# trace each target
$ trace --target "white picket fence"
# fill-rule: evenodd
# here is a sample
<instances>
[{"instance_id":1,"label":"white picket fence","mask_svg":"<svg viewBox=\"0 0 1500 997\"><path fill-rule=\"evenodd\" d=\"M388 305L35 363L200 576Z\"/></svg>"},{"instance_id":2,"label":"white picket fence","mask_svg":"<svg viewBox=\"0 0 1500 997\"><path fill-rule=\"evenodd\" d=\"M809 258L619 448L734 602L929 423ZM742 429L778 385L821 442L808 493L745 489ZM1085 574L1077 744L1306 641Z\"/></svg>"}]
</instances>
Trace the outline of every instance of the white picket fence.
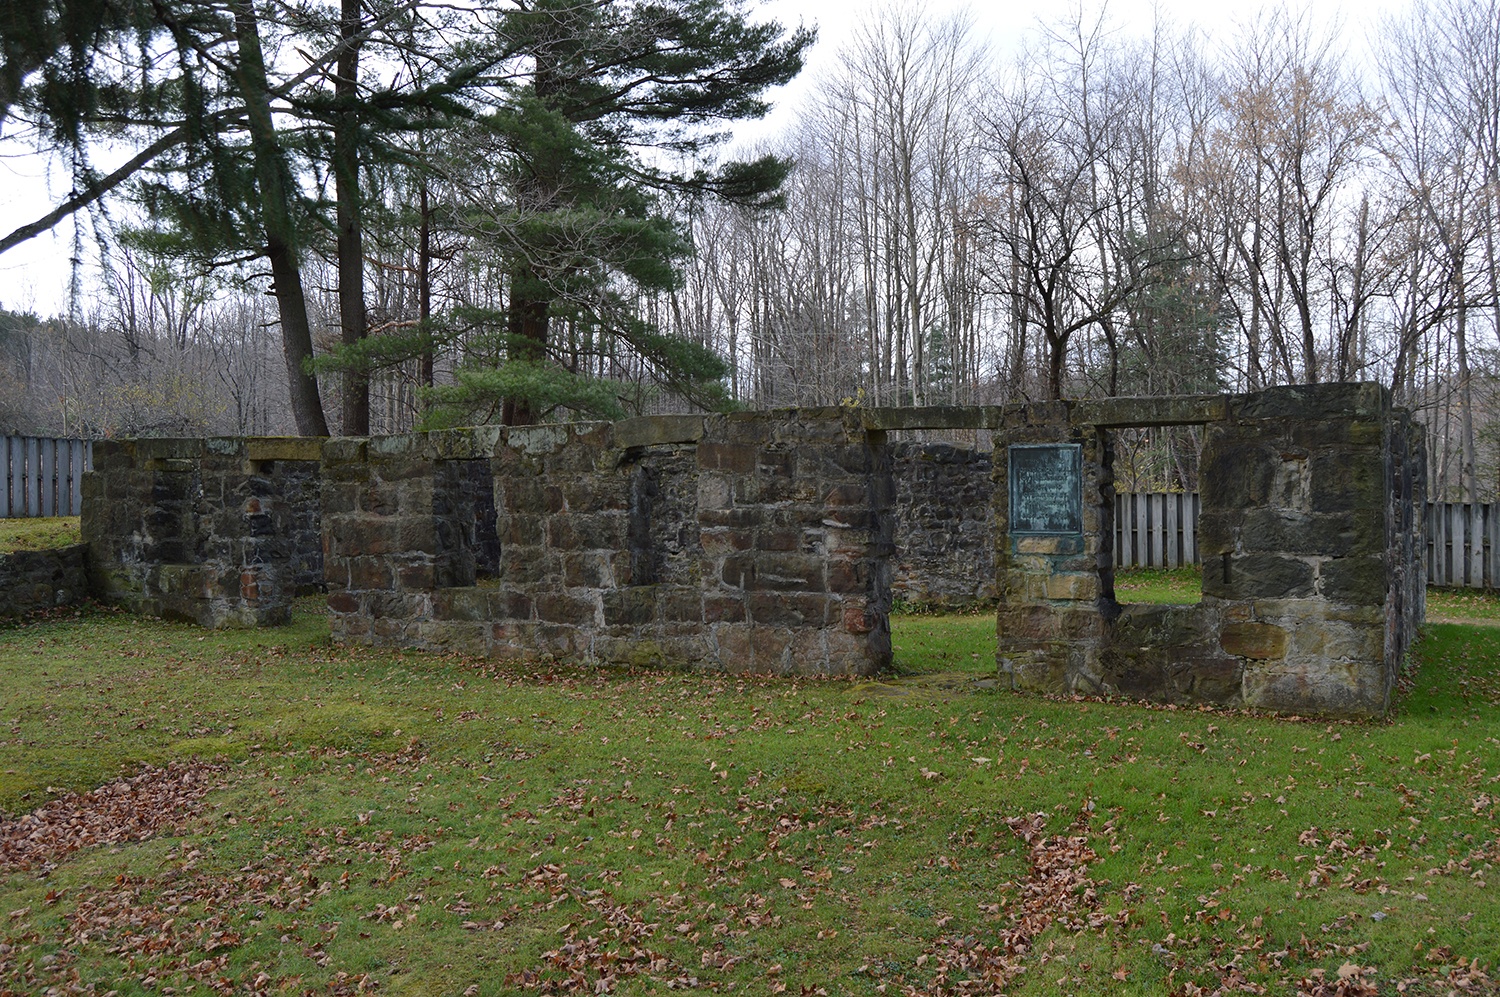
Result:
<instances>
[{"instance_id":1,"label":"white picket fence","mask_svg":"<svg viewBox=\"0 0 1500 997\"><path fill-rule=\"evenodd\" d=\"M1447 587L1500 588L1500 503L1468 503L1430 502L1426 504L1426 554L1429 585ZM1114 537L1116 567L1179 567L1198 562L1196 530L1200 505L1198 495L1191 493L1125 493L1116 495Z\"/></svg>"},{"instance_id":2,"label":"white picket fence","mask_svg":"<svg viewBox=\"0 0 1500 997\"><path fill-rule=\"evenodd\" d=\"M81 484L83 472L92 467L92 443L85 440L6 436L0 438L0 518L13 518L78 515L81 510Z\"/></svg>"}]
</instances>

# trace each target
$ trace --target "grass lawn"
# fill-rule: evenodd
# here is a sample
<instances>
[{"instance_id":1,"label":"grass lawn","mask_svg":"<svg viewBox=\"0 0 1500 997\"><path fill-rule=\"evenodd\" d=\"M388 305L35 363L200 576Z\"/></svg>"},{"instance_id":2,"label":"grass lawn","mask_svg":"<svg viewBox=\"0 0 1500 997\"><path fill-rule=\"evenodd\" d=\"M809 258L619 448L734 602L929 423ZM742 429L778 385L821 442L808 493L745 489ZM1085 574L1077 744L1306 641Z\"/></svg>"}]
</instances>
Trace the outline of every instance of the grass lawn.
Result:
<instances>
[{"instance_id":1,"label":"grass lawn","mask_svg":"<svg viewBox=\"0 0 1500 997\"><path fill-rule=\"evenodd\" d=\"M81 543L80 516L64 517L12 518L0 519L0 553L22 550L37 550L57 548Z\"/></svg>"},{"instance_id":2,"label":"grass lawn","mask_svg":"<svg viewBox=\"0 0 1500 997\"><path fill-rule=\"evenodd\" d=\"M1201 567L1191 566L1175 569L1153 568L1117 569L1115 573L1116 600L1121 603L1197 604L1201 597Z\"/></svg>"},{"instance_id":3,"label":"grass lawn","mask_svg":"<svg viewBox=\"0 0 1500 997\"><path fill-rule=\"evenodd\" d=\"M1116 599L1122 603L1196 604L1201 596L1201 569L1195 566L1176 569L1135 568L1116 571ZM1500 624L1500 594L1495 591L1457 588L1429 588L1427 594L1427 618L1430 623L1459 623L1479 626Z\"/></svg>"},{"instance_id":4,"label":"grass lawn","mask_svg":"<svg viewBox=\"0 0 1500 997\"><path fill-rule=\"evenodd\" d=\"M898 674L875 681L771 680L503 666L489 662L333 648L312 604L288 628L220 633L99 611L0 628L0 927L0 996L54 993L490 995L522 991L642 994L678 989L795 994L1100 994L1493 992L1500 942L1500 629L1435 624L1419 648L1421 664L1389 722L1356 724L1019 696L994 689L992 616L897 617Z\"/></svg>"}]
</instances>

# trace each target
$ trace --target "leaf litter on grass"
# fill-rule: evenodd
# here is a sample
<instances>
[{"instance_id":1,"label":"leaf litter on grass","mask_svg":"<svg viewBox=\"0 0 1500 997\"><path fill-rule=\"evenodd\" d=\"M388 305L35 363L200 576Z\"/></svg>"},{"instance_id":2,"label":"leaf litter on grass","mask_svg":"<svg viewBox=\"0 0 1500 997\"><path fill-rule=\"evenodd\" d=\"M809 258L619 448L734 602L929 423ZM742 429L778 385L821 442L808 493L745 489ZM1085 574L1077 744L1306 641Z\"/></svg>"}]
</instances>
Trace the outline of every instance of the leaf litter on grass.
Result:
<instances>
[{"instance_id":1,"label":"leaf litter on grass","mask_svg":"<svg viewBox=\"0 0 1500 997\"><path fill-rule=\"evenodd\" d=\"M893 701L846 682L513 669L486 662L298 647L283 634L229 637L163 629L171 648L159 677L130 658L133 707L89 714L118 753L180 742L231 709L236 722L213 728L237 760L177 837L71 853L53 868L0 878L0 992L120 992L383 993L656 992L668 989L801 993L1284 993L1487 992L1495 920L1482 882L1497 861L1495 731L1481 707L1495 656L1454 627L1422 653L1463 663L1461 672L1423 672L1403 713L1386 725L1295 723L1251 715L1007 697L962 683ZM4 714L33 743L113 682L120 663L101 633L141 630L128 620L49 624L74 659L52 677L36 681L33 649ZM218 641L237 641L229 669ZM95 642L99 661L76 649Z\"/></svg>"}]
</instances>

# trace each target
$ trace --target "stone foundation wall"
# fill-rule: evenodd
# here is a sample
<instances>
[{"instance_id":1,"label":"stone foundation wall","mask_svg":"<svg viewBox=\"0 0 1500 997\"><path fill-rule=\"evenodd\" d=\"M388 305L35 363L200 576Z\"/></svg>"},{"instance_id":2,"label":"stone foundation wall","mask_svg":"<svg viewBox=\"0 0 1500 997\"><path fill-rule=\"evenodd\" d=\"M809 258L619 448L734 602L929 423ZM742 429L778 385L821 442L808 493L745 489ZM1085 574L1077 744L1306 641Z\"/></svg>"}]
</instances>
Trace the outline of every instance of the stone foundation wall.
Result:
<instances>
[{"instance_id":1,"label":"stone foundation wall","mask_svg":"<svg viewBox=\"0 0 1500 997\"><path fill-rule=\"evenodd\" d=\"M79 544L56 549L0 553L0 618L24 616L29 613L79 603L87 597L89 591L86 555L87 545Z\"/></svg>"},{"instance_id":2,"label":"stone foundation wall","mask_svg":"<svg viewBox=\"0 0 1500 997\"><path fill-rule=\"evenodd\" d=\"M142 614L192 621L208 627L265 625L288 621L292 596L320 586L323 574L318 469L320 441L284 438L218 438L214 439L97 441L93 470L83 482L83 538L87 545L91 588L101 598Z\"/></svg>"},{"instance_id":3,"label":"stone foundation wall","mask_svg":"<svg viewBox=\"0 0 1500 997\"><path fill-rule=\"evenodd\" d=\"M324 523L330 607L335 639L391 646L414 646L504 657L551 656L626 665L670 665L742 671L818 674L867 674L889 664L889 567L894 492L887 451L852 414L836 409L703 417L665 417L617 423L478 429L365 440L331 440L324 446ZM466 534L453 523L455 479L446 464L489 466L495 530ZM473 552L497 540L494 579L488 582L469 566L485 560ZM470 487L471 509L486 501Z\"/></svg>"},{"instance_id":4,"label":"stone foundation wall","mask_svg":"<svg viewBox=\"0 0 1500 997\"><path fill-rule=\"evenodd\" d=\"M926 444L897 444L892 446L893 478L896 486L895 541L896 553L892 568L892 592L894 600L918 607L959 608L993 605L996 599L995 544L991 507L995 485L992 453L940 443Z\"/></svg>"},{"instance_id":5,"label":"stone foundation wall","mask_svg":"<svg viewBox=\"0 0 1500 997\"><path fill-rule=\"evenodd\" d=\"M997 667L1013 688L1352 715L1381 714L1426 606L1422 554L1423 435L1376 384L1274 388L1254 395L1043 403L1002 408L825 409L634 419L622 423L495 427L366 439L128 441L96 444L94 473L85 478L84 531L95 592L138 612L189 619L211 627L283 622L295 591L325 584L335 640L486 655L772 673L871 674L891 664L889 618L897 544L903 545L902 596L915 603L997 599ZM1112 430L1125 426L1205 425L1198 546L1204 563L1202 603L1175 607L1121 605L1114 596ZM947 428L993 431L995 458L986 481L985 455L948 448L891 448L885 431ZM1070 450L1027 450L1012 536L1008 447L1062 444ZM980 548L992 536L993 580Z\"/></svg>"},{"instance_id":6,"label":"stone foundation wall","mask_svg":"<svg viewBox=\"0 0 1500 997\"><path fill-rule=\"evenodd\" d=\"M1423 613L1420 510L1424 497L1422 437L1377 384L1281 387L1250 395L1183 400L1034 405L1007 410L995 449L1031 442L1074 442L1082 445L1084 522L1081 536L1009 536L1007 495L997 493L1001 572L998 665L1016 688L1061 693L1119 694L1143 698L1341 715L1380 715L1387 709L1397 673ZM1199 547L1203 563L1203 598L1196 607L1122 606L1114 597L1110 546L1113 491L1107 430L1118 426L1179 424L1192 421L1207 423L1201 469Z\"/></svg>"}]
</instances>

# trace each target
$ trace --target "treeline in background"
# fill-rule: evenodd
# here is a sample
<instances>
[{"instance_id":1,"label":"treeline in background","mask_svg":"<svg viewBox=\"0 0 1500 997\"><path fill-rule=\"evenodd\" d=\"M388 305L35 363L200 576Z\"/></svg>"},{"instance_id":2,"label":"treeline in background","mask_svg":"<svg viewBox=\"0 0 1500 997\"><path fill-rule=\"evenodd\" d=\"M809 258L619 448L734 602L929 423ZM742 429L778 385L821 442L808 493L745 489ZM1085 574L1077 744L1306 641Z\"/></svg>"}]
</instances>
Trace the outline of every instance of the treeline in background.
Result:
<instances>
[{"instance_id":1,"label":"treeline in background","mask_svg":"<svg viewBox=\"0 0 1500 997\"><path fill-rule=\"evenodd\" d=\"M778 197L706 197L683 186L640 189L668 224L655 251L670 273L613 265L601 282L613 310L551 307L545 362L595 387L538 396L529 414L554 419L733 406L991 404L1058 397L1249 391L1280 384L1376 379L1428 426L1432 496L1460 502L1494 497L1500 457L1500 2L1420 0L1358 45L1289 11L1269 14L1223 39L1171 24L1119 25L1091 12L1033 30L1017 55L997 55L964 17L935 18L910 5L875 9L798 106L793 125L741 152L751 161L789 163ZM70 316L0 314L0 432L67 435L295 433L278 313L262 264L193 254L149 225L107 227L95 214L107 279L75 297ZM334 433L348 383L368 382L368 431L393 432L457 421L501 420L503 408L473 393L442 396L480 362L494 369L518 343L492 334L519 280L514 244L495 234L525 212L508 145L476 119L456 116L438 130L405 131L400 153L362 160L365 337L400 344L421 331L419 348L369 348L319 369L318 382ZM343 338L335 225L306 225L301 265L315 353L335 356ZM1121 473L1135 489L1196 488L1193 430L1122 435ZM722 361L693 375L719 391L683 391L668 343L687 343ZM332 204L332 168L291 156L303 198ZM615 236L607 218L569 233L569 247ZM291 21L276 36L289 47L297 34Z\"/></svg>"}]
</instances>

